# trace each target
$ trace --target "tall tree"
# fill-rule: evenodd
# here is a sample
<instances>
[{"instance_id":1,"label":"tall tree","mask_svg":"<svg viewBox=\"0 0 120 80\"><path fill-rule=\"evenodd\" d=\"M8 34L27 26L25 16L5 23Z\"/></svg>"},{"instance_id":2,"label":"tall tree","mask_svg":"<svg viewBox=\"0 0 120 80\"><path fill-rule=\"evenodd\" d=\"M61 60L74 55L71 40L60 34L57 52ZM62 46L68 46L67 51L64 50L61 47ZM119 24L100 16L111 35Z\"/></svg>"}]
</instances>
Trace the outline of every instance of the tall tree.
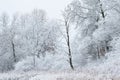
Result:
<instances>
[{"instance_id":1,"label":"tall tree","mask_svg":"<svg viewBox=\"0 0 120 80\"><path fill-rule=\"evenodd\" d=\"M70 34L70 25L72 20L72 16L71 18L70 14L66 8L65 11L63 13L63 17L65 29L65 35L67 36L65 36L67 47L68 57L68 61L71 68L72 69L74 70L73 62L72 57L72 53L71 49L72 51L71 47ZM68 6L68 8L69 8L69 7Z\"/></svg>"}]
</instances>

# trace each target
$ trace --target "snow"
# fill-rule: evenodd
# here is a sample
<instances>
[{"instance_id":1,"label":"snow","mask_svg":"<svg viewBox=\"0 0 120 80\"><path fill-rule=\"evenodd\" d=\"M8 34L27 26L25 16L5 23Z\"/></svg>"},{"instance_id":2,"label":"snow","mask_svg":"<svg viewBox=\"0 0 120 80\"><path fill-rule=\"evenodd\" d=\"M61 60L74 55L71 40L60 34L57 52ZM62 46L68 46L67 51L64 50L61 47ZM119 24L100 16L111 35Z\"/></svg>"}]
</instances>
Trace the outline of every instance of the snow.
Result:
<instances>
[{"instance_id":1,"label":"snow","mask_svg":"<svg viewBox=\"0 0 120 80\"><path fill-rule=\"evenodd\" d=\"M108 73L109 74L96 74L96 72L94 73L88 72L90 71L85 72L77 71L71 71L57 72L42 72L34 71L32 72L26 72L28 73L21 72L15 73L17 72L13 72L0 74L0 80L119 80L120 76L120 75L118 76L119 75L115 76L117 75L112 75Z\"/></svg>"},{"instance_id":2,"label":"snow","mask_svg":"<svg viewBox=\"0 0 120 80\"><path fill-rule=\"evenodd\" d=\"M103 0L84 0L78 1L80 0L76 0L69 4L66 8L63 15L65 22L61 20L50 20L46 15L46 11L40 9L36 9L32 12L28 14L20 15L21 16L14 15L9 23L7 14L5 14L0 16L0 27L3 27L0 37L1 42L0 43L0 72L4 72L0 74L0 80L119 80L120 76L120 22L119 24L120 19L120 15L117 11L112 9L110 10L105 10L112 7L115 2L110 2L114 0L107 1ZM70 67L71 62L75 69L73 72ZM102 16L102 9L105 16ZM70 64L70 57L72 59ZM80 19L82 15L83 19Z\"/></svg>"},{"instance_id":3,"label":"snow","mask_svg":"<svg viewBox=\"0 0 120 80\"><path fill-rule=\"evenodd\" d=\"M67 61L66 56L65 58L62 54L52 55L47 53L46 57L42 57L38 58L36 57L35 61L36 61L35 65L36 63L36 68L34 68L34 67L33 63L34 65L33 57L28 57L23 60L19 61L15 66L15 71L31 71L32 69L43 70L41 71L52 70L65 70L70 69L69 64Z\"/></svg>"}]
</instances>

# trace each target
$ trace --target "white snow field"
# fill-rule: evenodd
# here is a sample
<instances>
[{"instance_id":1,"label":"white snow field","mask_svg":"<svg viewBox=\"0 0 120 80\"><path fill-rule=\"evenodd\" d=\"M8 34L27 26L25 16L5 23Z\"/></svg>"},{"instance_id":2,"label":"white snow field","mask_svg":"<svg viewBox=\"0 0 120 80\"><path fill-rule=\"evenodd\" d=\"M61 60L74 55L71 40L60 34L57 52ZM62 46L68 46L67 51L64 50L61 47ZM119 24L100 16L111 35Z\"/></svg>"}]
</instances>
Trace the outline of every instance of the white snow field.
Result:
<instances>
[{"instance_id":1,"label":"white snow field","mask_svg":"<svg viewBox=\"0 0 120 80\"><path fill-rule=\"evenodd\" d=\"M118 76L119 74L116 76L117 75L105 74L97 74L97 72L95 73L94 71L94 73L87 71L89 72L81 72L79 71L80 72L76 71L72 72L74 71L59 72L36 72L38 71L34 72L36 71L32 72L33 71L29 72L21 72L17 73L13 72L5 73L0 74L0 80L120 80L120 76Z\"/></svg>"}]
</instances>

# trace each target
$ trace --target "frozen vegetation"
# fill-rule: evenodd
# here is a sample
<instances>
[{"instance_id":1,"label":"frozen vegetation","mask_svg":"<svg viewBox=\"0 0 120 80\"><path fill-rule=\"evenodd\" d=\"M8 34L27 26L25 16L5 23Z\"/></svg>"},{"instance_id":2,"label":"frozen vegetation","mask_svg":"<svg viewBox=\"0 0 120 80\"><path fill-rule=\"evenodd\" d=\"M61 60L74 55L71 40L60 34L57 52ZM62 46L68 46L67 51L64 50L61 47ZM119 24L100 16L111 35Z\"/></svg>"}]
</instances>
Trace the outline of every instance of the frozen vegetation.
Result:
<instances>
[{"instance_id":1,"label":"frozen vegetation","mask_svg":"<svg viewBox=\"0 0 120 80\"><path fill-rule=\"evenodd\" d=\"M74 0L68 4L62 13L62 19L58 19L52 20L47 17L47 13L43 10L39 9L34 9L31 13L25 14L14 14L13 16L9 16L7 13L3 13L0 17L0 60L0 80L120 80L120 0Z\"/></svg>"},{"instance_id":2,"label":"frozen vegetation","mask_svg":"<svg viewBox=\"0 0 120 80\"><path fill-rule=\"evenodd\" d=\"M1 76L0 75L0 80L119 80L120 76L119 74L117 75L113 75L108 73L106 74L98 74L98 73L94 71L94 72L84 70L87 72L76 71L72 71L58 72L59 71L55 72L51 71L53 72L48 71L50 72L40 72L36 71L28 72L18 72L20 73L12 72L4 73L0 74Z\"/></svg>"}]
</instances>

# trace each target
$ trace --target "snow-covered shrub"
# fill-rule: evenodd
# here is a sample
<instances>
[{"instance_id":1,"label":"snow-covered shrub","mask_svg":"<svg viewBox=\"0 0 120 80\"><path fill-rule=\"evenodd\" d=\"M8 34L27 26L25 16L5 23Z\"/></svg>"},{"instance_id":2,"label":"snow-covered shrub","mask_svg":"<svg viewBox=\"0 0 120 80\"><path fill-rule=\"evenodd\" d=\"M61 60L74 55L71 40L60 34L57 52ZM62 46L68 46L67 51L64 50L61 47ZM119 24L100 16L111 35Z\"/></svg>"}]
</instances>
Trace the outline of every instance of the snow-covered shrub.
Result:
<instances>
[{"instance_id":1,"label":"snow-covered shrub","mask_svg":"<svg viewBox=\"0 0 120 80\"><path fill-rule=\"evenodd\" d=\"M119 73L120 75L120 70L119 72L120 66L120 61L119 63L120 59L120 38L118 35L117 37L113 37L113 39L110 43L112 44L110 44L113 48L111 49L113 50L108 53L106 53L105 58L100 60L98 61L100 62L89 63L84 69L84 71L88 70L90 72L97 72L99 74L108 74L113 76L117 75L117 77Z\"/></svg>"},{"instance_id":2,"label":"snow-covered shrub","mask_svg":"<svg viewBox=\"0 0 120 80\"><path fill-rule=\"evenodd\" d=\"M32 56L25 58L25 59L18 62L15 66L15 70L17 71L21 70L19 71L29 71L34 69L35 70L39 70L43 71L50 70L62 70L69 69L69 65L68 67L69 64L63 55L53 54L55 55L51 54L48 54L44 57L37 58L36 56L35 61L35 67L34 64L34 57L30 57Z\"/></svg>"},{"instance_id":3,"label":"snow-covered shrub","mask_svg":"<svg viewBox=\"0 0 120 80\"><path fill-rule=\"evenodd\" d=\"M33 57L27 57L27 58L20 61L15 65L15 70L19 71L18 70L24 71L28 71L33 69Z\"/></svg>"}]
</instances>

